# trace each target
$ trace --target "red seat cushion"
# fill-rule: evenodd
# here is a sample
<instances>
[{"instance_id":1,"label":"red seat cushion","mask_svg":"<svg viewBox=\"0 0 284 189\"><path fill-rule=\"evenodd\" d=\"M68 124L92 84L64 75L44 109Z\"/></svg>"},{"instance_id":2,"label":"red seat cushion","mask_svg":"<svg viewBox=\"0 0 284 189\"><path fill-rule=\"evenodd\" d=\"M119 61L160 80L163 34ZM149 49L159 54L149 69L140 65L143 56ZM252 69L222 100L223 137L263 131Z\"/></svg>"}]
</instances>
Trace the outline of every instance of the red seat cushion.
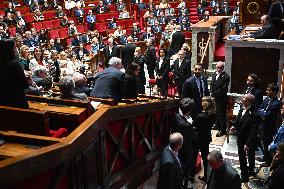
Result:
<instances>
[{"instance_id":1,"label":"red seat cushion","mask_svg":"<svg viewBox=\"0 0 284 189\"><path fill-rule=\"evenodd\" d=\"M49 130L49 134L51 137L60 138L67 136L67 129L63 128L59 128L57 131L53 130Z\"/></svg>"},{"instance_id":2,"label":"red seat cushion","mask_svg":"<svg viewBox=\"0 0 284 189\"><path fill-rule=\"evenodd\" d=\"M156 79L150 79L148 80L149 84L156 84Z\"/></svg>"},{"instance_id":3,"label":"red seat cushion","mask_svg":"<svg viewBox=\"0 0 284 189\"><path fill-rule=\"evenodd\" d=\"M49 32L49 36L51 39L55 39L59 37L58 32L57 30L52 30Z\"/></svg>"},{"instance_id":4,"label":"red seat cushion","mask_svg":"<svg viewBox=\"0 0 284 189\"><path fill-rule=\"evenodd\" d=\"M57 28L60 27L60 19L54 19L56 20L52 20L52 22L53 28Z\"/></svg>"}]
</instances>

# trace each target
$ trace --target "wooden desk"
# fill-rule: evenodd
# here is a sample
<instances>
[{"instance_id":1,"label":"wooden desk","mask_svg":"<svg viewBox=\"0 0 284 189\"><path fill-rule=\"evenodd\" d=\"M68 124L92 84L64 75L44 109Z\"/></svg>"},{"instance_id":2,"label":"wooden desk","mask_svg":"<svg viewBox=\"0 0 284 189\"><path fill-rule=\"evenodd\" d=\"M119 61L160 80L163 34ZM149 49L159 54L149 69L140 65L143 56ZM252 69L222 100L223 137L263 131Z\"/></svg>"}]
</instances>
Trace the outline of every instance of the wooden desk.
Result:
<instances>
[{"instance_id":1,"label":"wooden desk","mask_svg":"<svg viewBox=\"0 0 284 189\"><path fill-rule=\"evenodd\" d=\"M82 108L73 106L67 106L55 105L51 105L47 103L43 103L37 102L29 101L29 107L33 109L42 110L52 112L62 113L69 114L75 114L79 116L86 110L86 108Z\"/></svg>"},{"instance_id":2,"label":"wooden desk","mask_svg":"<svg viewBox=\"0 0 284 189\"><path fill-rule=\"evenodd\" d=\"M29 107L33 109L40 110L48 111L49 115L50 118L49 123L51 129L57 129L61 127L63 127L67 129L69 133L72 131L83 122L88 118L88 110L87 108L71 106L67 106L61 105L44 103L40 102L29 101Z\"/></svg>"},{"instance_id":3,"label":"wooden desk","mask_svg":"<svg viewBox=\"0 0 284 189\"><path fill-rule=\"evenodd\" d=\"M27 153L34 151L36 149L28 148L27 145L16 143L11 143L7 142L9 143L5 143L2 145L0 145L0 157L1 159L5 159L11 157L15 157L26 154Z\"/></svg>"}]
</instances>

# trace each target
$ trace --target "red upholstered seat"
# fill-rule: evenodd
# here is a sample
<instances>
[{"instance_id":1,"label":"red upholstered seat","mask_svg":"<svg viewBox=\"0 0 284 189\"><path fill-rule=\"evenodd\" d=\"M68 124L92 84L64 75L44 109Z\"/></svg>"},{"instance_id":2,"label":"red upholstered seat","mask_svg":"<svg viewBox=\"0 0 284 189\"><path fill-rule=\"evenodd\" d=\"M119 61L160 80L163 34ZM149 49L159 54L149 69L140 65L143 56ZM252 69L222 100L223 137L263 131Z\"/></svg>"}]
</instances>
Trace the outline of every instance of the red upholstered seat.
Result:
<instances>
[{"instance_id":1,"label":"red upholstered seat","mask_svg":"<svg viewBox=\"0 0 284 189\"><path fill-rule=\"evenodd\" d=\"M76 28L77 26L77 31L80 33L84 33L85 30L83 25L77 25Z\"/></svg>"},{"instance_id":2,"label":"red upholstered seat","mask_svg":"<svg viewBox=\"0 0 284 189\"><path fill-rule=\"evenodd\" d=\"M85 48L89 51L91 50L91 44L87 44L86 46L85 44Z\"/></svg>"},{"instance_id":3,"label":"red upholstered seat","mask_svg":"<svg viewBox=\"0 0 284 189\"><path fill-rule=\"evenodd\" d=\"M53 29L54 28L59 28L60 26L60 19L54 19L56 20L52 20Z\"/></svg>"},{"instance_id":4,"label":"red upholstered seat","mask_svg":"<svg viewBox=\"0 0 284 189\"><path fill-rule=\"evenodd\" d=\"M15 37L16 35L16 27L10 27L9 29L9 33L11 37Z\"/></svg>"},{"instance_id":5,"label":"red upholstered seat","mask_svg":"<svg viewBox=\"0 0 284 189\"><path fill-rule=\"evenodd\" d=\"M99 31L100 32L102 32L106 30L106 23L104 22L100 23L95 23L95 29Z\"/></svg>"},{"instance_id":6,"label":"red upholstered seat","mask_svg":"<svg viewBox=\"0 0 284 189\"><path fill-rule=\"evenodd\" d=\"M115 12L116 10L116 5L109 5L109 9L111 12Z\"/></svg>"},{"instance_id":7,"label":"red upholstered seat","mask_svg":"<svg viewBox=\"0 0 284 189\"><path fill-rule=\"evenodd\" d=\"M156 82L156 79L150 79L148 80L149 84L156 84L157 80Z\"/></svg>"},{"instance_id":8,"label":"red upholstered seat","mask_svg":"<svg viewBox=\"0 0 284 189\"><path fill-rule=\"evenodd\" d=\"M51 19L55 17L55 12L53 11L49 11L47 12L43 12L44 18L47 19Z\"/></svg>"},{"instance_id":9,"label":"red upholstered seat","mask_svg":"<svg viewBox=\"0 0 284 189\"><path fill-rule=\"evenodd\" d=\"M49 36L51 39L55 39L59 37L58 32L57 30L52 30L49 32Z\"/></svg>"},{"instance_id":10,"label":"red upholstered seat","mask_svg":"<svg viewBox=\"0 0 284 189\"><path fill-rule=\"evenodd\" d=\"M72 41L74 38L75 37L70 37L66 39L66 42L68 46L71 45Z\"/></svg>"},{"instance_id":11,"label":"red upholstered seat","mask_svg":"<svg viewBox=\"0 0 284 189\"><path fill-rule=\"evenodd\" d=\"M61 28L63 29L58 29L58 34L60 38L66 38L68 35L68 29L66 28Z\"/></svg>"},{"instance_id":12,"label":"red upholstered seat","mask_svg":"<svg viewBox=\"0 0 284 189\"><path fill-rule=\"evenodd\" d=\"M186 32L188 31L184 32L185 38L191 38L192 36L192 32Z\"/></svg>"},{"instance_id":13,"label":"red upholstered seat","mask_svg":"<svg viewBox=\"0 0 284 189\"><path fill-rule=\"evenodd\" d=\"M26 14L25 17L26 22L30 22L34 21L34 19L33 14Z\"/></svg>"},{"instance_id":14,"label":"red upholstered seat","mask_svg":"<svg viewBox=\"0 0 284 189\"><path fill-rule=\"evenodd\" d=\"M97 14L96 17L97 22L102 21L106 21L108 19L107 14Z\"/></svg>"},{"instance_id":15,"label":"red upholstered seat","mask_svg":"<svg viewBox=\"0 0 284 189\"><path fill-rule=\"evenodd\" d=\"M118 12L114 12L112 13L108 13L107 15L107 19L116 18L117 19L119 15L119 13Z\"/></svg>"},{"instance_id":16,"label":"red upholstered seat","mask_svg":"<svg viewBox=\"0 0 284 189\"><path fill-rule=\"evenodd\" d=\"M0 9L0 15L4 17L5 15L5 11L2 9Z\"/></svg>"},{"instance_id":17,"label":"red upholstered seat","mask_svg":"<svg viewBox=\"0 0 284 189\"><path fill-rule=\"evenodd\" d=\"M42 27L45 29L49 29L53 28L53 21L51 20L46 20L48 21L43 21L42 23Z\"/></svg>"},{"instance_id":18,"label":"red upholstered seat","mask_svg":"<svg viewBox=\"0 0 284 189\"><path fill-rule=\"evenodd\" d=\"M49 130L49 136L56 138L61 138L67 136L67 129L63 128L59 128L58 130Z\"/></svg>"},{"instance_id":19,"label":"red upholstered seat","mask_svg":"<svg viewBox=\"0 0 284 189\"><path fill-rule=\"evenodd\" d=\"M36 30L37 31L38 31L43 28L42 26L42 22L36 22L32 24L33 26Z\"/></svg>"},{"instance_id":20,"label":"red upholstered seat","mask_svg":"<svg viewBox=\"0 0 284 189\"><path fill-rule=\"evenodd\" d=\"M118 20L116 21L117 25L118 26L125 27L126 26L124 20Z\"/></svg>"},{"instance_id":21,"label":"red upholstered seat","mask_svg":"<svg viewBox=\"0 0 284 189\"><path fill-rule=\"evenodd\" d=\"M134 21L132 20L134 19L128 19L124 20L124 23L126 27L132 27Z\"/></svg>"}]
</instances>

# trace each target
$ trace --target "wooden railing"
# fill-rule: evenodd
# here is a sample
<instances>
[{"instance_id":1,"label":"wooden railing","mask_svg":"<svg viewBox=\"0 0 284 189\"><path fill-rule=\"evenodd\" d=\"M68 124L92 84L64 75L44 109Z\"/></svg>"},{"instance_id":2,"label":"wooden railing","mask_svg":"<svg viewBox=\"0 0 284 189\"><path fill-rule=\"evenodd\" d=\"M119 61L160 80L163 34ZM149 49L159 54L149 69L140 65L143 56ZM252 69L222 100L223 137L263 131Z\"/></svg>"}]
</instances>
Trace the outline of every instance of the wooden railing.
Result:
<instances>
[{"instance_id":1,"label":"wooden railing","mask_svg":"<svg viewBox=\"0 0 284 189\"><path fill-rule=\"evenodd\" d=\"M153 170L155 163L159 158L160 151L167 143L170 131L171 121L175 115L178 104L178 100L171 99L162 101L156 100L147 103L112 106L107 105L100 108L90 117L65 138L60 139L31 135L23 135L15 133L16 136L8 132L0 132L0 138L7 143L18 143L28 147L29 151L13 157L0 157L0 184L1 188L19 188L23 189L38 188L58 188L62 189L79 188L119 188L123 186L130 188L137 188L144 180L150 176ZM31 143L42 144L33 149ZM1 145L0 147L0 156L1 154Z\"/></svg>"}]
</instances>

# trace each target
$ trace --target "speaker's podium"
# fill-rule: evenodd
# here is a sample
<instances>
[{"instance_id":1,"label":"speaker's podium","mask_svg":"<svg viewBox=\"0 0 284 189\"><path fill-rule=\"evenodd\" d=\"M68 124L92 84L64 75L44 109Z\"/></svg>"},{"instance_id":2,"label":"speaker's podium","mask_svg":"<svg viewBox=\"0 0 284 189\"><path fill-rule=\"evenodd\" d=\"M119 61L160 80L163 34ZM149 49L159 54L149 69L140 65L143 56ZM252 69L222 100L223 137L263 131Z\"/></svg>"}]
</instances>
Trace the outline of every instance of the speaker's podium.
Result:
<instances>
[{"instance_id":1,"label":"speaker's podium","mask_svg":"<svg viewBox=\"0 0 284 189\"><path fill-rule=\"evenodd\" d=\"M265 91L267 84L272 83L277 83L280 87L283 81L282 75L284 60L284 40L258 39L252 39L250 40L227 40L225 44L225 58L226 62L225 66L225 70L231 77L230 92L237 93L242 93L246 85L247 74L254 73L260 76L261 82L260 88Z\"/></svg>"},{"instance_id":2,"label":"speaker's podium","mask_svg":"<svg viewBox=\"0 0 284 189\"><path fill-rule=\"evenodd\" d=\"M211 66L214 61L214 55L217 42L218 43L223 41L223 37L228 33L229 21L230 16L209 16L209 18L208 19L204 19L192 26L192 67L197 63L201 63L203 64L205 69L210 69L210 64Z\"/></svg>"}]
</instances>

